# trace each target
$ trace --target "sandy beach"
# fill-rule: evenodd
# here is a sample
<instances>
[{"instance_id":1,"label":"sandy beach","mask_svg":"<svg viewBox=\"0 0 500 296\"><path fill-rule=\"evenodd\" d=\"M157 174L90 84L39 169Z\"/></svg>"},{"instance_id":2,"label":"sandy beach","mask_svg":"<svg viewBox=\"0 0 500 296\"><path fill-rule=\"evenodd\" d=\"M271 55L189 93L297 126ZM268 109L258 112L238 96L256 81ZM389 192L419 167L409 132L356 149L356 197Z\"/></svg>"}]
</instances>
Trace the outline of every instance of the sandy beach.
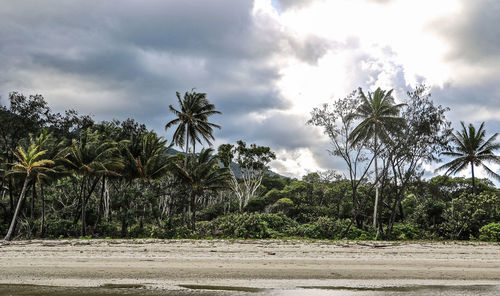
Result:
<instances>
[{"instance_id":1,"label":"sandy beach","mask_svg":"<svg viewBox=\"0 0 500 296\"><path fill-rule=\"evenodd\" d=\"M357 286L421 284L500 284L500 244L444 242L318 242L296 241L209 241L174 240L66 240L38 241L0 242L0 284L27 284L88 287L109 284L136 284L165 289L181 289L180 285L219 285L267 288L332 285Z\"/></svg>"}]
</instances>

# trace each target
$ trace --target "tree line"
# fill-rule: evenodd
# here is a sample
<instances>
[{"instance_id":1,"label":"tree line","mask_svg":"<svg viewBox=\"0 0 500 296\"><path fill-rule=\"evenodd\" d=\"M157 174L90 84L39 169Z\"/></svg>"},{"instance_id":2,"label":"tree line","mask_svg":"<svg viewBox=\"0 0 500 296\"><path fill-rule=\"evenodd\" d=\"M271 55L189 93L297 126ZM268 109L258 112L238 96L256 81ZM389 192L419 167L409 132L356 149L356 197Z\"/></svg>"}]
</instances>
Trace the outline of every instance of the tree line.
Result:
<instances>
[{"instance_id":1,"label":"tree line","mask_svg":"<svg viewBox=\"0 0 500 296\"><path fill-rule=\"evenodd\" d=\"M445 116L447 109L434 103L428 90L420 85L404 99L402 104L396 104L392 92L378 89L373 92L355 91L346 97L314 109L308 124L321 127L331 141L331 155L343 160L347 169L343 173L332 170L308 174L299 181L270 173L268 164L276 157L269 147L248 144L243 141L220 145L216 151L211 146L214 139L213 131L222 127L210 121L212 116L221 114L204 94L193 90L176 94L176 103L169 106L172 116L164 128L174 129L172 141L166 140L133 119L95 122L91 116L78 114L74 109L55 114L41 95L25 96L15 92L9 94L9 106L0 106L0 209L1 213L0 232L8 240L15 238L108 237L206 238L211 237L239 238L304 237L323 239L473 239L500 240L500 192L490 180L474 178L474 167L481 166L497 181L500 177L487 165L500 162L494 151L500 147L495 141L497 133L487 138L484 123L478 128L462 123L462 130L454 132ZM437 162L444 155L448 161L438 169L446 174L429 179L424 178L424 165ZM470 166L472 175L470 179L448 177ZM171 147L175 144L184 151L178 152Z\"/></svg>"}]
</instances>

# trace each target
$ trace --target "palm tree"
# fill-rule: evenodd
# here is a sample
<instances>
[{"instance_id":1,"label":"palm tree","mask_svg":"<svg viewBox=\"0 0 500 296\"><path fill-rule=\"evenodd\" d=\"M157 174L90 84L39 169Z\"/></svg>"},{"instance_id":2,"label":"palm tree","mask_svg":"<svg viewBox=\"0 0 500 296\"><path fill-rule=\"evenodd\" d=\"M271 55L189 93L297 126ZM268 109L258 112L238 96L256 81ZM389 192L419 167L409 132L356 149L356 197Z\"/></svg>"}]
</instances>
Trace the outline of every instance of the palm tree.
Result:
<instances>
[{"instance_id":1,"label":"palm tree","mask_svg":"<svg viewBox=\"0 0 500 296\"><path fill-rule=\"evenodd\" d=\"M500 156L494 154L495 150L500 149L500 144L494 142L499 133L496 133L487 140L486 140L486 132L484 128L484 121L477 130L471 123L467 128L463 122L461 122L462 130L452 135L452 142L456 145L450 149L450 151L444 152L441 154L456 158L438 168L437 170L441 170L446 169L446 175L454 174L465 169L470 163L472 178L472 184L474 194L475 192L475 187L474 166L480 166L492 177L500 181L500 176L495 172L486 166L484 162L492 162L500 165Z\"/></svg>"},{"instance_id":2,"label":"palm tree","mask_svg":"<svg viewBox=\"0 0 500 296\"><path fill-rule=\"evenodd\" d=\"M170 156L168 152L172 145L166 146L167 141L153 132L148 132L137 136L133 136L127 141L123 143L121 151L124 162L124 166L120 173L129 187L134 180L138 179L142 180L141 184L142 186L141 191L143 192L149 187L151 179L157 179L164 176L169 172L174 156ZM127 235L128 220L122 218L122 237ZM142 232L143 226L143 219L145 211L145 206L143 206L143 210L140 214L140 229ZM126 212L129 206L125 198L121 204L122 209ZM125 189L123 192L125 197Z\"/></svg>"},{"instance_id":3,"label":"palm tree","mask_svg":"<svg viewBox=\"0 0 500 296\"><path fill-rule=\"evenodd\" d=\"M215 105L211 104L206 97L206 93L198 93L193 90L190 92L186 92L182 100L180 93L176 91L176 94L180 108L180 110L178 110L171 105L169 105L170 110L175 114L176 118L166 124L165 129L167 129L177 124L177 127L173 136L173 142L177 145L182 148L185 146L186 151L184 164L187 166L189 149L189 144L192 144L194 154L196 142L202 144L202 139L211 145L211 140L214 140L213 133L213 128L221 128L219 125L208 122L208 117L215 114L221 114L221 112L215 110Z\"/></svg>"},{"instance_id":4,"label":"palm tree","mask_svg":"<svg viewBox=\"0 0 500 296\"><path fill-rule=\"evenodd\" d=\"M87 202L95 188L100 177L108 175L117 175L119 169L123 168L123 161L118 155L117 143L102 139L97 131L92 132L90 128L81 132L79 139L74 139L69 147L64 150L65 161L69 168L78 174L82 176L79 200L81 212L76 215L75 224L81 216L82 220L82 235L86 235L86 214L85 216ZM91 185L91 177L94 177L94 181Z\"/></svg>"},{"instance_id":5,"label":"palm tree","mask_svg":"<svg viewBox=\"0 0 500 296\"><path fill-rule=\"evenodd\" d=\"M55 163L51 160L47 159L42 159L42 156L48 151L44 150L39 151L39 148L36 144L32 143L26 151L21 147L18 146L17 153L13 153L17 159L17 162L12 167L9 174L15 174L20 173L25 175L25 178L21 193L8 231L4 239L5 240L11 240L17 219L26 194L27 187L33 176L37 174L39 176L51 170L51 166Z\"/></svg>"},{"instance_id":6,"label":"palm tree","mask_svg":"<svg viewBox=\"0 0 500 296\"><path fill-rule=\"evenodd\" d=\"M227 189L230 178L230 174L227 168L222 168L218 166L219 158L213 154L213 148L206 149L202 149L200 153L194 157L190 158L187 168L178 162L174 162L173 169L174 174L181 182L190 186L189 203L191 210L191 226L193 231L195 230L196 214L196 209L199 198L200 199L208 192L214 192L220 189Z\"/></svg>"},{"instance_id":7,"label":"palm tree","mask_svg":"<svg viewBox=\"0 0 500 296\"><path fill-rule=\"evenodd\" d=\"M404 123L404 119L399 116L399 110L405 104L395 104L392 94L392 90L386 91L378 88L372 93L369 92L367 97L361 88L359 88L361 103L353 114L351 118L363 120L354 129L350 134L349 139L353 145L373 139L373 145L375 172L375 202L374 209L373 226L376 227L377 219L377 212L379 196L378 184L379 180L377 159L381 142L389 142L389 132L393 127Z\"/></svg>"},{"instance_id":8,"label":"palm tree","mask_svg":"<svg viewBox=\"0 0 500 296\"><path fill-rule=\"evenodd\" d=\"M124 144L122 153L124 160L123 176L128 179L135 179L139 178L145 181L147 180L159 178L167 173L169 168L171 157L168 153L168 150L172 147L166 145L167 141L162 138L157 136L155 132L148 132L130 140Z\"/></svg>"},{"instance_id":9,"label":"palm tree","mask_svg":"<svg viewBox=\"0 0 500 296\"><path fill-rule=\"evenodd\" d=\"M42 203L42 214L40 228L40 236L43 237L45 232L45 201L44 186L49 184L59 177L64 176L64 168L62 164L62 160L59 156L59 154L63 148L64 144L64 141L58 142L54 136L45 129L44 129L37 138L32 138L30 135L31 142L38 146L39 148L48 151L44 158L54 160L54 165L51 170L43 173L35 172L33 173L34 191L36 188L36 184L38 184L40 188L40 192ZM32 204L34 201L32 198Z\"/></svg>"}]
</instances>

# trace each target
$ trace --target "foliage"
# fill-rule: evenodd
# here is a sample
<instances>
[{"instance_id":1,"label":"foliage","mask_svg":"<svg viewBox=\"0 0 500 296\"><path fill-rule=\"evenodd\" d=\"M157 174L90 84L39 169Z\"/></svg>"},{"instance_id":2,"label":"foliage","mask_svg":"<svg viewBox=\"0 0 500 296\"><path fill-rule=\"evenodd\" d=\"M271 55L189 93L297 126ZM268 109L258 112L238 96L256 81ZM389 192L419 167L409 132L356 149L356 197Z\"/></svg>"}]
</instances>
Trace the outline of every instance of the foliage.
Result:
<instances>
[{"instance_id":1,"label":"foliage","mask_svg":"<svg viewBox=\"0 0 500 296\"><path fill-rule=\"evenodd\" d=\"M463 122L461 122L462 130L459 132L452 134L452 141L455 145L452 150L443 153L443 155L453 157L454 159L438 168L438 170L446 169L446 174L454 174L461 171L470 165L471 169L473 190L475 191L474 166L480 166L492 177L499 181L500 179L500 175L489 168L485 163L490 162L500 164L500 156L495 155L493 151L500 149L500 143L496 143L494 142L499 133L496 133L486 140L486 132L484 128L484 121L477 130L471 123L467 128Z\"/></svg>"},{"instance_id":2,"label":"foliage","mask_svg":"<svg viewBox=\"0 0 500 296\"><path fill-rule=\"evenodd\" d=\"M422 238L422 234L420 229L416 227L416 226L409 223L399 223L394 225L392 233L392 237L395 239L400 240L412 240Z\"/></svg>"},{"instance_id":3,"label":"foliage","mask_svg":"<svg viewBox=\"0 0 500 296\"><path fill-rule=\"evenodd\" d=\"M500 223L496 222L492 222L484 226L479 230L480 234L479 239L483 241L485 241L500 242Z\"/></svg>"},{"instance_id":4,"label":"foliage","mask_svg":"<svg viewBox=\"0 0 500 296\"><path fill-rule=\"evenodd\" d=\"M181 147L186 147L186 154L188 154L188 146L190 143L193 147L193 153L196 142L202 144L202 139L211 145L211 140L214 140L213 133L213 128L217 128L220 129L220 126L216 124L208 122L208 117L217 114L221 114L220 111L215 110L215 106L208 101L205 93L198 93L193 90L190 92L186 92L181 100L181 94L178 91L176 94L180 110L178 110L171 105L169 105L169 109L177 117L166 124L165 129L167 129L177 124L173 137L174 142Z\"/></svg>"},{"instance_id":5,"label":"foliage","mask_svg":"<svg viewBox=\"0 0 500 296\"><path fill-rule=\"evenodd\" d=\"M53 113L41 95L27 97L13 92L9 97L10 107L0 106L0 233L8 238L106 237L199 238L250 239L296 237L315 239L476 239L498 241L500 214L500 190L488 179L441 176L424 179L424 164L438 161L438 156L447 146L452 131L444 114L448 109L433 103L427 88L420 86L408 94L403 107L387 97L393 94L381 90L367 94L354 92L346 98L313 110L309 123L321 127L331 140L331 154L342 159L348 169L342 172L331 170L310 172L298 180L275 175L268 170L269 162L276 157L269 147L237 141L236 145L226 144L220 146L216 156L213 149L202 148L196 155L195 143L213 142L212 128L218 127L208 122L209 115L219 114L203 95L192 92L177 98L181 106L171 126L184 125L183 138L174 138L172 142L186 145L186 153L176 153L165 139L133 119L95 122L88 116L80 116L71 109L62 114ZM376 100L390 102L385 108L393 109L388 116L403 118L401 124L386 124L387 132L379 135L376 158L372 138L358 129L359 142L354 129L366 120L360 118L367 102ZM463 125L464 131L454 134L474 139L483 146L476 150L488 151L475 156L482 161L495 155L495 136L486 139L484 124L478 129ZM372 215L377 185L380 190L379 215ZM195 114L187 114L189 108L198 112L196 121L181 121ZM371 226L374 216L378 216L378 229ZM372 170L377 158L379 162L378 170ZM374 127L367 123L368 131L374 131ZM192 127L192 133L185 134Z\"/></svg>"},{"instance_id":6,"label":"foliage","mask_svg":"<svg viewBox=\"0 0 500 296\"><path fill-rule=\"evenodd\" d=\"M256 196L257 191L260 187L263 179L269 168L268 166L269 162L276 158L275 154L271 151L269 147L259 146L252 144L248 148L245 142L239 140L236 147L230 144L220 145L218 149L218 156L225 168L228 168L231 176L231 180L230 185L232 190L239 200L239 204L240 212L245 207L250 199ZM233 161L237 163L237 168L232 165Z\"/></svg>"}]
</instances>

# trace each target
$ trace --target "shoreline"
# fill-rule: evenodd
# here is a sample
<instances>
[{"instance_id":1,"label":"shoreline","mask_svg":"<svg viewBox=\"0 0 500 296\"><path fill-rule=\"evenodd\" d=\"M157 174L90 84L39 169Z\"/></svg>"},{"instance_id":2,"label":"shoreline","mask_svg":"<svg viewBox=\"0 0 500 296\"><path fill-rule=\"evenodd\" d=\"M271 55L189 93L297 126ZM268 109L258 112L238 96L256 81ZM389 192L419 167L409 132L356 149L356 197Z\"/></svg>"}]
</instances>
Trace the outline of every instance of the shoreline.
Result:
<instances>
[{"instance_id":1,"label":"shoreline","mask_svg":"<svg viewBox=\"0 0 500 296\"><path fill-rule=\"evenodd\" d=\"M387 242L326 241L232 240L76 240L40 240L4 242L0 243L0 284L21 284L69 287L96 287L108 284L126 284L143 285L148 288L172 290L183 289L180 285L203 285L266 288L291 288L303 286L326 286L373 287L419 285L500 285L500 244L468 242Z\"/></svg>"}]
</instances>

